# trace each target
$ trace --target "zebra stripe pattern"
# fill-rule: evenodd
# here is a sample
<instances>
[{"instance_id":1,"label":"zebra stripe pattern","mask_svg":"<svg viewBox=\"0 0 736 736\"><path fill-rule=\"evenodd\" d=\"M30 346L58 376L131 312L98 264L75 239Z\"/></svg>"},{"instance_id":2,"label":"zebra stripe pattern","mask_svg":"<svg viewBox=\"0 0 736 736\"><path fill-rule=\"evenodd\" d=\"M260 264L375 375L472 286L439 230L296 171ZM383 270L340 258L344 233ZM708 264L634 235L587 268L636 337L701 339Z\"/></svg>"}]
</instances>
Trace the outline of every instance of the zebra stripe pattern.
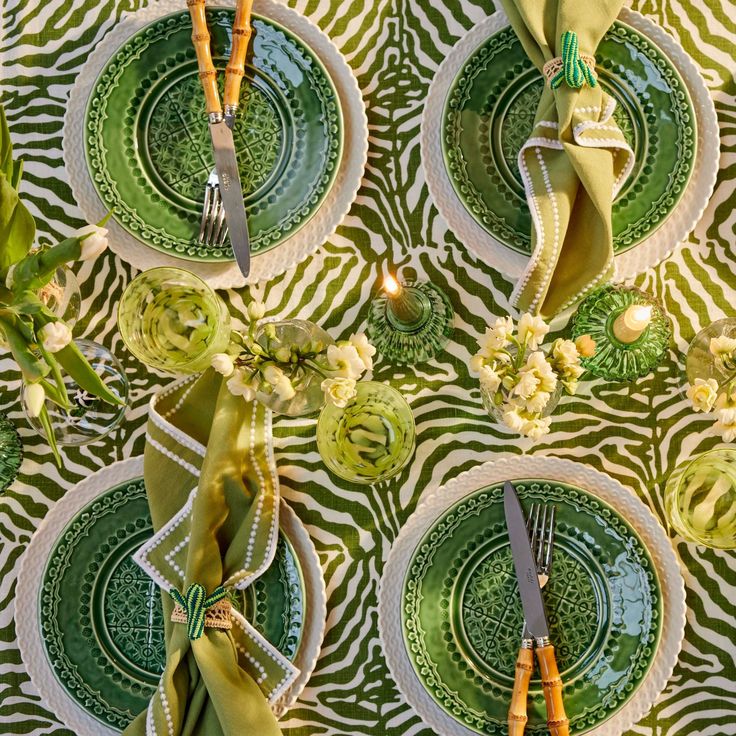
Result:
<instances>
[{"instance_id":1,"label":"zebra stripe pattern","mask_svg":"<svg viewBox=\"0 0 736 736\"><path fill-rule=\"evenodd\" d=\"M275 419L275 448L283 496L309 528L324 568L328 598L327 632L322 655L302 697L281 721L286 736L433 736L399 694L388 671L377 632L377 587L391 544L421 496L463 471L504 452L521 453L529 448L483 413L477 384L466 367L487 322L510 311L511 284L486 263L480 262L449 232L430 199L420 164L419 126L431 77L454 43L496 8L482 0L287 0L329 34L354 69L367 102L371 138L368 165L358 200L338 231L317 254L272 281L249 291L227 292L236 317L253 296L265 300L270 315L313 319L337 338L346 338L366 321L370 297L388 271L412 268L447 292L456 310L456 328L447 350L428 364L399 369L377 361L372 379L390 382L408 398L417 421L417 455L399 477L370 488L352 486L327 473L316 452L315 419ZM691 236L667 261L637 278L636 285L660 298L673 320L673 344L666 360L654 373L628 386L585 381L578 395L561 401L549 436L533 452L586 462L632 487L662 520L663 485L678 461L719 444L708 418L693 414L683 393L684 352L695 333L710 322L734 314L736 259L733 250L736 201L736 107L733 74L736 4L733 0L634 0L633 7L670 32L699 64L716 103L722 134L721 172L710 204ZM77 271L83 294L82 319L75 333L104 343L121 359L131 384L132 403L122 429L96 445L62 449L63 467L57 469L45 444L25 422L19 400L20 376L5 354L0 355L0 410L18 425L26 449L20 476L0 499L0 732L10 734L73 736L42 704L25 671L15 641L15 583L19 559L45 512L69 489L95 469L143 452L148 398L169 379L141 367L125 349L116 328L115 306L133 272L109 252L95 263L81 263ZM83 224L62 164L62 123L69 91L89 52L114 28L121 15L144 6L147 0L4 0L0 50L5 105L16 153L26 161L23 195L38 223L40 239L56 241ZM673 536L684 570L689 610L684 648L672 680L652 710L631 733L646 736L736 734L734 599L736 594L733 554L698 547Z\"/></svg>"}]
</instances>

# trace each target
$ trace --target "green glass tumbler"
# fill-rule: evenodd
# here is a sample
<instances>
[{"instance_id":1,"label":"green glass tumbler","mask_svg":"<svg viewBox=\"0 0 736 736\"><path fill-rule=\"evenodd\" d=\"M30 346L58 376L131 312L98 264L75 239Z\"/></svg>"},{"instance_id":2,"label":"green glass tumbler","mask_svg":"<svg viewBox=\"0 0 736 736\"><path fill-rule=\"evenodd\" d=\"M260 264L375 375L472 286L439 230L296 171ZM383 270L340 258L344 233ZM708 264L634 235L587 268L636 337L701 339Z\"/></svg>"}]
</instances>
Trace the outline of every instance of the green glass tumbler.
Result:
<instances>
[{"instance_id":1,"label":"green glass tumbler","mask_svg":"<svg viewBox=\"0 0 736 736\"><path fill-rule=\"evenodd\" d=\"M415 447L415 424L410 406L398 391L383 383L366 381L358 383L356 397L343 409L330 404L325 406L320 415L317 427L317 441L320 454L327 467L344 480L362 484L373 484L395 476L405 467L412 455Z\"/></svg>"},{"instance_id":2,"label":"green glass tumbler","mask_svg":"<svg viewBox=\"0 0 736 736\"><path fill-rule=\"evenodd\" d=\"M118 324L122 338L129 350L144 364L171 374L188 374L200 372L209 367L212 356L216 353L225 351L230 341L230 315L224 302L203 280L188 271L172 267L160 267L143 272L130 283L123 294L118 309Z\"/></svg>"},{"instance_id":3,"label":"green glass tumbler","mask_svg":"<svg viewBox=\"0 0 736 736\"><path fill-rule=\"evenodd\" d=\"M674 530L687 540L710 547L724 549L736 549L736 448L718 448L702 454L678 466L667 481L664 495L665 513Z\"/></svg>"}]
</instances>

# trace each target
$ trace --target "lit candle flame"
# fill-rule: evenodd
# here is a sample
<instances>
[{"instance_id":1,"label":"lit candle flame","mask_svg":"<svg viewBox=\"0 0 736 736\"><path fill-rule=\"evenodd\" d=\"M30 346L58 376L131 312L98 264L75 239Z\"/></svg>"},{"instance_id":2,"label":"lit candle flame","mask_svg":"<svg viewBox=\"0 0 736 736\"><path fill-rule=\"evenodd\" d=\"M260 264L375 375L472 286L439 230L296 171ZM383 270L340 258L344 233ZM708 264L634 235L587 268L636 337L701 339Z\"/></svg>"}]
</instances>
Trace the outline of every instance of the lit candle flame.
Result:
<instances>
[{"instance_id":1,"label":"lit candle flame","mask_svg":"<svg viewBox=\"0 0 736 736\"><path fill-rule=\"evenodd\" d=\"M639 305L631 309L631 313L629 321L629 326L644 327L648 326L652 318L652 305Z\"/></svg>"},{"instance_id":2,"label":"lit candle flame","mask_svg":"<svg viewBox=\"0 0 736 736\"><path fill-rule=\"evenodd\" d=\"M398 296L402 289L401 285L398 282L393 276L389 274L386 277L384 281L383 288L387 295L392 298Z\"/></svg>"}]
</instances>

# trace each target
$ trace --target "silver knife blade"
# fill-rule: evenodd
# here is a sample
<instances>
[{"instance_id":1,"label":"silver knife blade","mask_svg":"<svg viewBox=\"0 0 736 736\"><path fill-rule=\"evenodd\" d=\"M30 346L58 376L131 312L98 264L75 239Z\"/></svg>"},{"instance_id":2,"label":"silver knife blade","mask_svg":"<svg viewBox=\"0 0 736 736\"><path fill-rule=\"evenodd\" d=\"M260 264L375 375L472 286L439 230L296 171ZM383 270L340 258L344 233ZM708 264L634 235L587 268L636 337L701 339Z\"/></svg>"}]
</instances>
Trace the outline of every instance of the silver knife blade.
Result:
<instances>
[{"instance_id":1,"label":"silver knife blade","mask_svg":"<svg viewBox=\"0 0 736 736\"><path fill-rule=\"evenodd\" d=\"M229 231L230 240L236 261L243 275L248 276L250 269L250 248L248 227L232 132L224 119L216 122L210 121L209 125L213 148L215 163L219 181L219 186Z\"/></svg>"},{"instance_id":2,"label":"silver knife blade","mask_svg":"<svg viewBox=\"0 0 736 736\"><path fill-rule=\"evenodd\" d=\"M536 565L529 540L526 523L521 505L513 485L507 481L504 487L504 508L511 546L515 570L527 628L533 638L549 637L549 633L541 590L538 579Z\"/></svg>"}]
</instances>

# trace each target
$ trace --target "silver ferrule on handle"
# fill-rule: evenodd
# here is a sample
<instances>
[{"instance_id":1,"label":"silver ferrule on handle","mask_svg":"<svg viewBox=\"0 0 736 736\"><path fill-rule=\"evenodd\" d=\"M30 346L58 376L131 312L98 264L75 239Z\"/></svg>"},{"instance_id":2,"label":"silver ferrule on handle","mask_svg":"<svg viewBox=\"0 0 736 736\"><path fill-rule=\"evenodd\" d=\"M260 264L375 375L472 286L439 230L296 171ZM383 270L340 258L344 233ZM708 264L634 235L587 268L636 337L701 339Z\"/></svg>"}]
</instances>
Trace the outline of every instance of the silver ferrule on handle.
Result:
<instances>
[{"instance_id":1,"label":"silver ferrule on handle","mask_svg":"<svg viewBox=\"0 0 736 736\"><path fill-rule=\"evenodd\" d=\"M222 122L224 116L222 111L215 111L217 112L212 112L208 114L208 119L211 124L216 124Z\"/></svg>"},{"instance_id":2,"label":"silver ferrule on handle","mask_svg":"<svg viewBox=\"0 0 736 736\"><path fill-rule=\"evenodd\" d=\"M540 637L536 637L535 642L536 646L541 648L550 646L551 642L549 636L544 636Z\"/></svg>"},{"instance_id":3,"label":"silver ferrule on handle","mask_svg":"<svg viewBox=\"0 0 736 736\"><path fill-rule=\"evenodd\" d=\"M530 638L523 638L521 642L520 648L523 649L533 649L534 647L534 639Z\"/></svg>"}]
</instances>

